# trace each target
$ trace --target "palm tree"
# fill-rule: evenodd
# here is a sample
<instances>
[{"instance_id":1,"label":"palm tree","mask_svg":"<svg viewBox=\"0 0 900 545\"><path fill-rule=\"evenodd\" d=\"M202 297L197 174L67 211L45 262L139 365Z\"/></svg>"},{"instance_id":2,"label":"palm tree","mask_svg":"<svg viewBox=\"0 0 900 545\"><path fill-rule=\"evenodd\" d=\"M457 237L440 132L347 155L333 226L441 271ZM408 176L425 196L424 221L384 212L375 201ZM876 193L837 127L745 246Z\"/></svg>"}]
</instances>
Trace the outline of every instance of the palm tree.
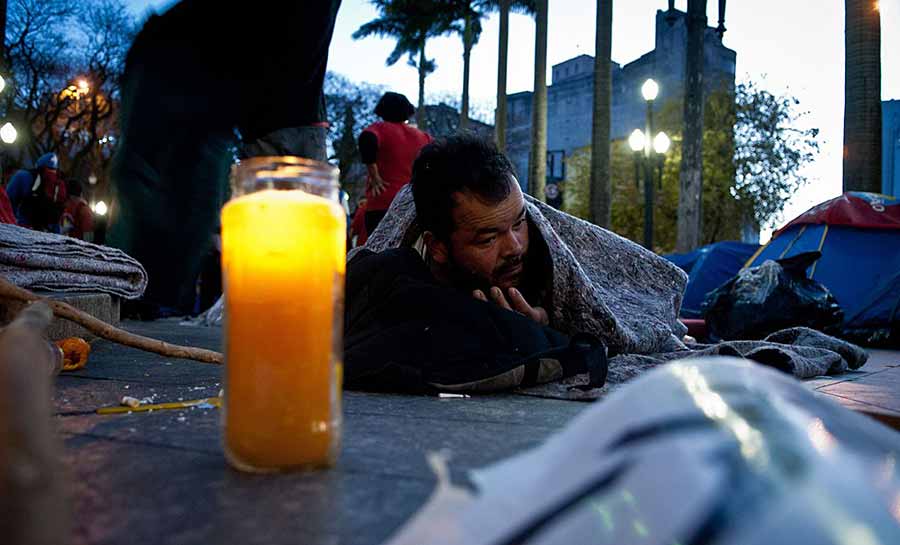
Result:
<instances>
[{"instance_id":1,"label":"palm tree","mask_svg":"<svg viewBox=\"0 0 900 545\"><path fill-rule=\"evenodd\" d=\"M454 23L452 30L461 35L463 46L463 80L459 129L465 129L468 125L470 64L471 50L478 41L482 30L481 19L487 15L485 8L491 4L488 0L451 0Z\"/></svg>"},{"instance_id":2,"label":"palm tree","mask_svg":"<svg viewBox=\"0 0 900 545\"><path fill-rule=\"evenodd\" d=\"M703 93L704 37L707 25L706 10L707 4L706 0L688 0L687 27L686 76L684 108L684 125L677 224L676 251L683 253L691 251L699 246L701 230L702 176L702 147L704 98Z\"/></svg>"},{"instance_id":3,"label":"palm tree","mask_svg":"<svg viewBox=\"0 0 900 545\"><path fill-rule=\"evenodd\" d=\"M505 151L506 137L507 107L507 95L506 91L507 81L508 51L508 32L510 11L520 12L530 15L534 15L536 9L535 0L492 0L490 4L498 9L500 17L498 67L497 104L495 114L495 135L498 147Z\"/></svg>"},{"instance_id":4,"label":"palm tree","mask_svg":"<svg viewBox=\"0 0 900 545\"><path fill-rule=\"evenodd\" d=\"M534 86L532 112L532 144L529 162L529 183L531 195L540 200L545 200L547 129L547 87L546 83L547 63L548 15L548 0L536 0L536 32Z\"/></svg>"},{"instance_id":5,"label":"palm tree","mask_svg":"<svg viewBox=\"0 0 900 545\"><path fill-rule=\"evenodd\" d=\"M611 78L612 0L597 0L595 57L594 62L594 93L593 110L590 199L590 216L593 223L602 227L609 227L611 215L610 152L611 98L612 91Z\"/></svg>"},{"instance_id":6,"label":"palm tree","mask_svg":"<svg viewBox=\"0 0 900 545\"><path fill-rule=\"evenodd\" d=\"M858 191L881 192L881 112L880 13L874 0L845 0L845 96L844 129L843 191Z\"/></svg>"},{"instance_id":7,"label":"palm tree","mask_svg":"<svg viewBox=\"0 0 900 545\"><path fill-rule=\"evenodd\" d=\"M393 38L398 42L386 61L387 66L392 66L406 54L409 58L409 64L417 68L419 76L418 103L416 118L418 126L424 130L426 122L425 115L425 77L436 68L434 61L426 57L425 47L428 39L445 34L452 28L447 3L439 0L370 0L379 12L379 17L363 25L352 34L353 39L360 39L370 36L376 36Z\"/></svg>"}]
</instances>

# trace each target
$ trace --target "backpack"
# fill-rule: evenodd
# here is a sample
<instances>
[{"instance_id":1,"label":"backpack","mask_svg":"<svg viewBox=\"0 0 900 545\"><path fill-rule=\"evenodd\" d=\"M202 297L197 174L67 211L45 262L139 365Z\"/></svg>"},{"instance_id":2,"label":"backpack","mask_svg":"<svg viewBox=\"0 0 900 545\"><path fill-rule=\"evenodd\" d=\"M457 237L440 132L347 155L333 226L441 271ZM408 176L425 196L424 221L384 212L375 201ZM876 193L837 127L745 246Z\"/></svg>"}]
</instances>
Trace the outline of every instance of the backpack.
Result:
<instances>
[{"instance_id":1,"label":"backpack","mask_svg":"<svg viewBox=\"0 0 900 545\"><path fill-rule=\"evenodd\" d=\"M32 176L32 183L30 191L23 205L25 209L25 216L33 228L40 230L59 225L68 195L65 183L59 173L41 172L40 169L29 170Z\"/></svg>"}]
</instances>

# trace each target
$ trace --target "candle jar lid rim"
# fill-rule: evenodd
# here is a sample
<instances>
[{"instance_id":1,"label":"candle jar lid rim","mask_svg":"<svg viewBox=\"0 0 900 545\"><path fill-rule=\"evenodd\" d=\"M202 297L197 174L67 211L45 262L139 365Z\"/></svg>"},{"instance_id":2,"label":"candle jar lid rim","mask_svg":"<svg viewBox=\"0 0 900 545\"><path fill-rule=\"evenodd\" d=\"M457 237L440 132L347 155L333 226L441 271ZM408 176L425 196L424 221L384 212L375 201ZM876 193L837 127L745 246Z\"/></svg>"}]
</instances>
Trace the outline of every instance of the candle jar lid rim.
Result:
<instances>
[{"instance_id":1,"label":"candle jar lid rim","mask_svg":"<svg viewBox=\"0 0 900 545\"><path fill-rule=\"evenodd\" d=\"M233 166L231 178L232 198L268 189L281 190L301 189L309 193L335 200L339 200L339 169L331 164L311 159L294 156L258 156L245 159Z\"/></svg>"},{"instance_id":2,"label":"candle jar lid rim","mask_svg":"<svg viewBox=\"0 0 900 545\"><path fill-rule=\"evenodd\" d=\"M243 159L236 165L239 170L255 170L264 169L267 167L307 167L330 176L337 176L339 171L337 167L328 163L298 156L255 156Z\"/></svg>"}]
</instances>

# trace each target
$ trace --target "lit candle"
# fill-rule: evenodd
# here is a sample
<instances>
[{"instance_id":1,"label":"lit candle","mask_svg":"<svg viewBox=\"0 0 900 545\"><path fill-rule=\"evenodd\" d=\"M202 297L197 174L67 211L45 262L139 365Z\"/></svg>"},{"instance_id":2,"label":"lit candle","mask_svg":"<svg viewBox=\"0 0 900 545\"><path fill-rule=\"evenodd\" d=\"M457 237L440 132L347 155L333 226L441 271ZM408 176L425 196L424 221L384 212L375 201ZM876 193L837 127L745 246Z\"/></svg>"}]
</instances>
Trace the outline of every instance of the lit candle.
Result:
<instances>
[{"instance_id":1,"label":"lit candle","mask_svg":"<svg viewBox=\"0 0 900 545\"><path fill-rule=\"evenodd\" d=\"M222 210L222 256L225 293L225 345L226 361L224 429L226 457L238 470L271 471L309 467L327 467L334 463L340 438L341 352L342 305L345 262L345 216L342 208L332 200L295 189L287 190L267 189L231 200Z\"/></svg>"}]
</instances>

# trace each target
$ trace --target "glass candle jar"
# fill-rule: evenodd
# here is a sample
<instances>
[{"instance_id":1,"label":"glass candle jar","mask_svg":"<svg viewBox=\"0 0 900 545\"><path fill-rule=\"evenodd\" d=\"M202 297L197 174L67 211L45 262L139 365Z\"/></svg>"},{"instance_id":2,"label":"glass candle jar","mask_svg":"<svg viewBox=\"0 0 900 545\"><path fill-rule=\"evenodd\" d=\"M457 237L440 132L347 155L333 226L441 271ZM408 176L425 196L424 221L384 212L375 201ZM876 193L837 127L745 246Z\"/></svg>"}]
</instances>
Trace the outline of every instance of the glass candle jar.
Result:
<instances>
[{"instance_id":1,"label":"glass candle jar","mask_svg":"<svg viewBox=\"0 0 900 545\"><path fill-rule=\"evenodd\" d=\"M339 450L341 415L343 297L346 251L346 217L339 203L338 170L330 165L296 157L258 157L243 161L232 175L233 198L222 210L222 262L225 303L224 339L225 357L224 449L229 463L237 469L254 472L268 472L332 466Z\"/></svg>"}]
</instances>

